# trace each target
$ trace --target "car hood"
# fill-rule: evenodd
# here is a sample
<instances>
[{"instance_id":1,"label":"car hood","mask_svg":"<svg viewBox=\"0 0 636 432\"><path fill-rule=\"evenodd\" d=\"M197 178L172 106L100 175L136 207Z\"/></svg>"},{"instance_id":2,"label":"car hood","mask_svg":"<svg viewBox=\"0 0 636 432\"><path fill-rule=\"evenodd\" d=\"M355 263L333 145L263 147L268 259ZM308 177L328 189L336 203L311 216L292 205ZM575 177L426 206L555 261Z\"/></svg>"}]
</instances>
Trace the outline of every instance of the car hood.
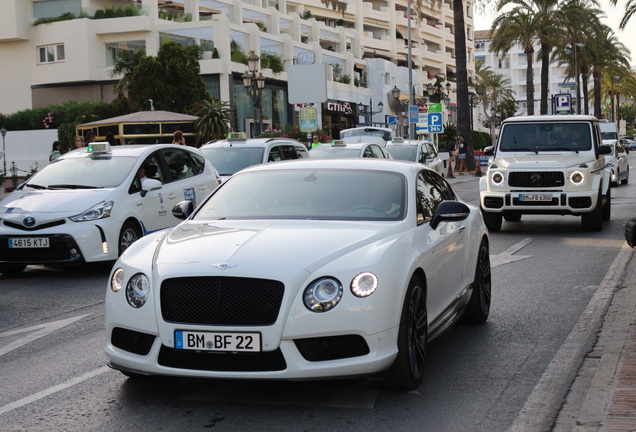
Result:
<instances>
[{"instance_id":1,"label":"car hood","mask_svg":"<svg viewBox=\"0 0 636 432\"><path fill-rule=\"evenodd\" d=\"M10 213L11 214L61 213L74 214L87 210L96 204L107 199L112 194L112 189L95 189L81 190L76 189L72 190L25 191L21 190L15 191L6 196L0 203L0 214Z\"/></svg>"},{"instance_id":2,"label":"car hood","mask_svg":"<svg viewBox=\"0 0 636 432\"><path fill-rule=\"evenodd\" d=\"M155 254L157 266L171 273L170 266L177 273L182 266L192 264L198 267L216 268L221 270L225 267L242 266L241 273L257 267L261 269L282 269L297 270L304 269L310 273L343 255L391 236L393 232L399 231L400 222L388 223L321 221L284 221L229 221L199 222L189 221L181 224L174 229L163 240Z\"/></svg>"},{"instance_id":3,"label":"car hood","mask_svg":"<svg viewBox=\"0 0 636 432\"><path fill-rule=\"evenodd\" d=\"M593 163L596 159L588 154L584 155L577 155L572 152L568 152L568 157L564 157L563 154L535 154L525 155L505 156L499 155L495 158L494 163L502 168L511 169L532 169L551 170L557 170L580 165L584 163Z\"/></svg>"}]
</instances>

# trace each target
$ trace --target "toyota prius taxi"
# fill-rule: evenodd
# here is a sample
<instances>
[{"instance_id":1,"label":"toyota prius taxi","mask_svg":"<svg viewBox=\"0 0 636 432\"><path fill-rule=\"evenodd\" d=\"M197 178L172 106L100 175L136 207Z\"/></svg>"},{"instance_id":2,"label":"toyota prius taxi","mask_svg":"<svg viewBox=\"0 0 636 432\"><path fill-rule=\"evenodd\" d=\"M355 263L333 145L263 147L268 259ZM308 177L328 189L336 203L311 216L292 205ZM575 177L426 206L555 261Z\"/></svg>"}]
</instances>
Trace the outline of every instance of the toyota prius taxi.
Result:
<instances>
[{"instance_id":1,"label":"toyota prius taxi","mask_svg":"<svg viewBox=\"0 0 636 432\"><path fill-rule=\"evenodd\" d=\"M221 183L211 165L197 149L171 144L114 146L105 143L92 143L87 147L71 151L45 167L0 201L0 274L20 273L29 264L54 265L115 260L127 247L143 235L173 226L180 222L171 212L173 206L184 199L200 202Z\"/></svg>"},{"instance_id":2,"label":"toyota prius taxi","mask_svg":"<svg viewBox=\"0 0 636 432\"><path fill-rule=\"evenodd\" d=\"M129 247L116 262L109 278L105 301L105 350L110 366L129 376L160 375L183 377L249 379L313 379L381 375L394 388L411 389L420 386L429 342L455 321L484 324L490 311L491 283L488 234L478 207L462 202L442 177L422 164L372 158L338 159L308 159L250 166L231 177L195 210L188 200L177 205L172 212L186 220L174 228L146 236Z\"/></svg>"}]
</instances>

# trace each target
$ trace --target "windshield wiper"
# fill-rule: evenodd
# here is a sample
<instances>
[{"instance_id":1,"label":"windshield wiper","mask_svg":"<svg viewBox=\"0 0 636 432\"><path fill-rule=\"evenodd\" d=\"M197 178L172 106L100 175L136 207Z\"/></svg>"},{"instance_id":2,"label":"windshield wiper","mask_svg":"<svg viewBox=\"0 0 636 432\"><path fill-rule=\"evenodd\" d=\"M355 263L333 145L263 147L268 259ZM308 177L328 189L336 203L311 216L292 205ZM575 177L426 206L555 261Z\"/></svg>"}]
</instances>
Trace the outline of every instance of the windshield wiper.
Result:
<instances>
[{"instance_id":1,"label":"windshield wiper","mask_svg":"<svg viewBox=\"0 0 636 432\"><path fill-rule=\"evenodd\" d=\"M100 189L104 187L93 186L91 185L66 184L57 184L55 185L49 185L49 189Z\"/></svg>"},{"instance_id":2,"label":"windshield wiper","mask_svg":"<svg viewBox=\"0 0 636 432\"><path fill-rule=\"evenodd\" d=\"M545 150L556 151L573 151L577 153L579 152L579 149L570 147L558 147L554 148L550 148Z\"/></svg>"},{"instance_id":3,"label":"windshield wiper","mask_svg":"<svg viewBox=\"0 0 636 432\"><path fill-rule=\"evenodd\" d=\"M47 187L42 185L36 184L28 183L24 186L29 187L35 189L41 189L39 190L47 189Z\"/></svg>"}]
</instances>

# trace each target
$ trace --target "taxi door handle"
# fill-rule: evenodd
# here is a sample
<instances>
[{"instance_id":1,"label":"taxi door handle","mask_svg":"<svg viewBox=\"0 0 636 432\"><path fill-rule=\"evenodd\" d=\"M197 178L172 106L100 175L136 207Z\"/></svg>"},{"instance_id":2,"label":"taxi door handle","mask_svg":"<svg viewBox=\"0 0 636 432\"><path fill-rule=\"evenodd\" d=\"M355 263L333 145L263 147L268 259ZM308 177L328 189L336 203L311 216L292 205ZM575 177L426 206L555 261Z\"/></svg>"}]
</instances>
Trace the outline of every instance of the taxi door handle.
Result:
<instances>
[{"instance_id":1,"label":"taxi door handle","mask_svg":"<svg viewBox=\"0 0 636 432\"><path fill-rule=\"evenodd\" d=\"M458 229L460 233L463 233L465 231L466 227L464 226L459 226Z\"/></svg>"},{"instance_id":2,"label":"taxi door handle","mask_svg":"<svg viewBox=\"0 0 636 432\"><path fill-rule=\"evenodd\" d=\"M168 195L168 197L171 201L172 200L176 198L176 194L172 193Z\"/></svg>"}]
</instances>

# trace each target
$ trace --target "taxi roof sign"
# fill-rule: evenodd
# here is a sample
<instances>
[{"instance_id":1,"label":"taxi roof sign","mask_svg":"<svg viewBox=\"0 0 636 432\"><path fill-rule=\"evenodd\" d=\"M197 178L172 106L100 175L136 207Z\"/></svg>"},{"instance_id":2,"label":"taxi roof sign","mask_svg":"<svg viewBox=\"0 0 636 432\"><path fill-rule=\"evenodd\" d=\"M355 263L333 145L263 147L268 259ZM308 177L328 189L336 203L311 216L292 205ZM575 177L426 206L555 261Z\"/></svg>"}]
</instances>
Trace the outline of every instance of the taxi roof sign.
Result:
<instances>
[{"instance_id":1,"label":"taxi roof sign","mask_svg":"<svg viewBox=\"0 0 636 432\"><path fill-rule=\"evenodd\" d=\"M404 142L404 138L400 137L393 137L392 140L393 143L402 143Z\"/></svg>"},{"instance_id":2,"label":"taxi roof sign","mask_svg":"<svg viewBox=\"0 0 636 432\"><path fill-rule=\"evenodd\" d=\"M111 148L109 143L107 142L93 142L88 144L87 148L87 152L90 153L104 153L111 152Z\"/></svg>"},{"instance_id":3,"label":"taxi roof sign","mask_svg":"<svg viewBox=\"0 0 636 432\"><path fill-rule=\"evenodd\" d=\"M227 138L229 140L247 140L247 136L245 132L229 132Z\"/></svg>"},{"instance_id":4,"label":"taxi roof sign","mask_svg":"<svg viewBox=\"0 0 636 432\"><path fill-rule=\"evenodd\" d=\"M335 147L342 147L346 146L346 143L345 145L344 140L332 140L332 141L331 145Z\"/></svg>"}]
</instances>

